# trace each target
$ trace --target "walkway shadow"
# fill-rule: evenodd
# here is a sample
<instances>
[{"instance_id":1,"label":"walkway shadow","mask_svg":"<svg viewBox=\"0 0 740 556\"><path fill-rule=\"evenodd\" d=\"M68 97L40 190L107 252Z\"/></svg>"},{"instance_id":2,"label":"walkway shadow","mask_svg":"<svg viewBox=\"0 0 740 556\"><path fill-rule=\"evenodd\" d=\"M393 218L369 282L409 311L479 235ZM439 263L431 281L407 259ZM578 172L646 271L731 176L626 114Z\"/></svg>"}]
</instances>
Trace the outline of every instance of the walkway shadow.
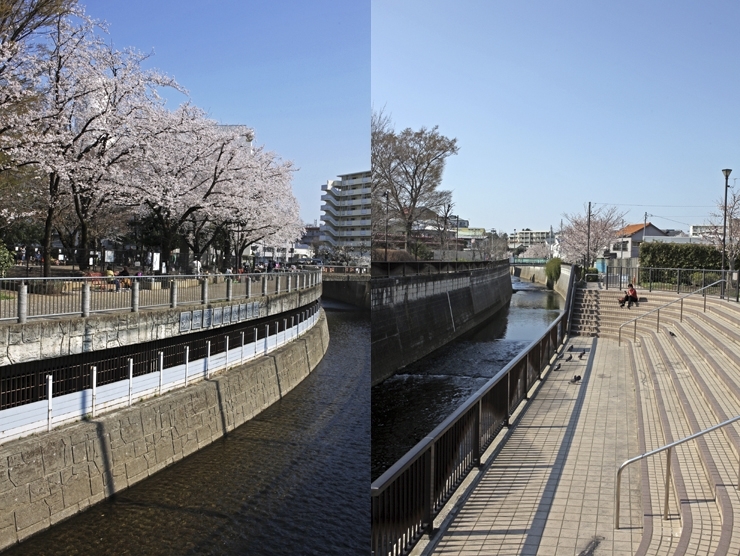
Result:
<instances>
[{"instance_id":1,"label":"walkway shadow","mask_svg":"<svg viewBox=\"0 0 740 556\"><path fill-rule=\"evenodd\" d=\"M563 468L572 443L590 380L594 357L598 341L597 337L592 339L592 343L588 351L588 359L583 377L580 382L579 391L560 446L550 475L544 489L544 493L555 493L563 472ZM541 498L532 520L532 525L529 529L522 548L525 553L537 553L554 499L554 496L545 496Z\"/></svg>"}]
</instances>

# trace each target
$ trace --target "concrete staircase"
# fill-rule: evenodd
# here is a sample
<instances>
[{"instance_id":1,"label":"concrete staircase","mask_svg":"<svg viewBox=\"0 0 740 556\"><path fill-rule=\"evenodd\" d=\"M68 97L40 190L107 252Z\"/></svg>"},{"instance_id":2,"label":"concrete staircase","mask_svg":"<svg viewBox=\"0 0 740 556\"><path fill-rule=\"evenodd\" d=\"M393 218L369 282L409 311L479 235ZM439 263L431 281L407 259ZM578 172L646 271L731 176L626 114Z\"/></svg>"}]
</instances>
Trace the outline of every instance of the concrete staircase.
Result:
<instances>
[{"instance_id":1,"label":"concrete staircase","mask_svg":"<svg viewBox=\"0 0 740 556\"><path fill-rule=\"evenodd\" d=\"M705 299L699 295L694 295L674 304L648 316L622 328L622 349L629 351L634 377L634 385L644 426L640 434L648 451L685 437L740 414L740 308L737 303L710 298ZM647 489L649 496L643 496L644 532L638 554L740 554L740 498L738 484L740 445L739 425L731 425L675 448L672 463L672 495L669 520L662 519L665 466L665 453L649 458L643 468L643 490ZM645 299L631 309L619 307L617 300L623 294L617 290L579 289L576 295L570 330L571 336L593 336L616 339L620 325L678 299L676 294L638 290L639 297Z\"/></svg>"}]
</instances>

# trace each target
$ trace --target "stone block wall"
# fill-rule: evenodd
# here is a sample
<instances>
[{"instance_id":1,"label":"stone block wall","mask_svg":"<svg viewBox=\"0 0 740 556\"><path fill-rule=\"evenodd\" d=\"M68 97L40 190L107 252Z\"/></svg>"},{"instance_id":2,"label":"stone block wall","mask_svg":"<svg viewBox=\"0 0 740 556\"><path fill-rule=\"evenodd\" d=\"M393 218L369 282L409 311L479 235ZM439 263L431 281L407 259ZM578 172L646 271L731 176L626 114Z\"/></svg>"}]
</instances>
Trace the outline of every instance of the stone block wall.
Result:
<instances>
[{"instance_id":1,"label":"stone block wall","mask_svg":"<svg viewBox=\"0 0 740 556\"><path fill-rule=\"evenodd\" d=\"M511 283L508 265L493 269L466 271L448 274L372 279L372 326L371 331L372 383L377 384L403 367L423 357L484 322L509 303L512 294Z\"/></svg>"},{"instance_id":2,"label":"stone block wall","mask_svg":"<svg viewBox=\"0 0 740 556\"><path fill-rule=\"evenodd\" d=\"M184 311L205 308L201 305L191 306L182 305L175 308L144 310L137 312L121 312L110 314L95 314L88 317L65 317L49 320L32 320L24 324L10 323L0 323L0 366L111 348L183 335L180 331L180 314ZM311 288L237 301L233 303L259 302L259 317L271 316L306 305L317 300L321 295L321 283ZM232 303L214 303L208 307L228 306Z\"/></svg>"},{"instance_id":3,"label":"stone block wall","mask_svg":"<svg viewBox=\"0 0 740 556\"><path fill-rule=\"evenodd\" d=\"M336 300L366 309L370 309L370 276L366 274L357 276L353 275L339 275L335 278L330 276L324 277L322 284L322 296L328 298Z\"/></svg>"},{"instance_id":4,"label":"stone block wall","mask_svg":"<svg viewBox=\"0 0 740 556\"><path fill-rule=\"evenodd\" d=\"M523 266L519 267L512 267L511 271L512 275L519 277L521 280L535 282L544 285L548 285L548 281L546 275L544 266ZM561 267L561 273L559 278L555 284L552 284L553 289L565 299L567 296L567 290L572 270L572 266L563 264Z\"/></svg>"},{"instance_id":5,"label":"stone block wall","mask_svg":"<svg viewBox=\"0 0 740 556\"><path fill-rule=\"evenodd\" d=\"M321 360L328 346L329 337L326 319L323 314L318 323L308 332L288 345L247 364L193 385L106 415L92 421L79 422L50 432L10 442L0 447L0 550L56 523L151 475L212 442L253 417L286 394L305 378Z\"/></svg>"}]
</instances>

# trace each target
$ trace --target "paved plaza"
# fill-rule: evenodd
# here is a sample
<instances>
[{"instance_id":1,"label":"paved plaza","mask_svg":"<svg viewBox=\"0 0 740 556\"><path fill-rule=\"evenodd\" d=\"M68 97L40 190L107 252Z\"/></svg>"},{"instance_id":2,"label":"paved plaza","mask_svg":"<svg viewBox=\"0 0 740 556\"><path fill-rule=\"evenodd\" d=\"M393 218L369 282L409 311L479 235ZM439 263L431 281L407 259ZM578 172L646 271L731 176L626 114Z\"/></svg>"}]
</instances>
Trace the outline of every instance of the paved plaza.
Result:
<instances>
[{"instance_id":1,"label":"paved plaza","mask_svg":"<svg viewBox=\"0 0 740 556\"><path fill-rule=\"evenodd\" d=\"M668 520L663 519L666 452L630 465L622 475L620 529L615 528L616 471L622 462L740 414L737 344L727 350L708 340L709 335L735 334L737 307L733 307L682 320L662 314L659 328L642 330L635 342L623 337L621 347L612 331L602 331L604 337L576 336L568 339L561 354L513 422L503 442L490 449L482 469L468 485L447 516L440 519L440 530L429 540L425 539L412 553L442 555L569 555L740 554L736 531L740 507L734 425L677 447L673 457ZM601 313L604 320L619 318L624 322L640 313L613 309L609 298L609 309ZM653 302L639 310L643 313L657 305Z\"/></svg>"}]
</instances>

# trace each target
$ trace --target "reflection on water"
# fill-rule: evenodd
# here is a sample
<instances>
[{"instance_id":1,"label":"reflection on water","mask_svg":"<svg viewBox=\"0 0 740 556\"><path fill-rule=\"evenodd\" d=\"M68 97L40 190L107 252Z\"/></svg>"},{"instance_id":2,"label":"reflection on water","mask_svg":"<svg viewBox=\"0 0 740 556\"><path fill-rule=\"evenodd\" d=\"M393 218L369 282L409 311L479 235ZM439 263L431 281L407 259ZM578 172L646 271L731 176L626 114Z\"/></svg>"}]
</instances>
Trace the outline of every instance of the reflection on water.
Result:
<instances>
[{"instance_id":1,"label":"reflection on water","mask_svg":"<svg viewBox=\"0 0 740 556\"><path fill-rule=\"evenodd\" d=\"M314 372L284 398L253 419L211 445L125 491L7 551L7 555L184 555L260 555L293 554L297 555L368 554L370 509L368 497L370 454L370 329L369 314L356 311L327 312L331 341L326 356Z\"/></svg>"},{"instance_id":2,"label":"reflection on water","mask_svg":"<svg viewBox=\"0 0 740 556\"><path fill-rule=\"evenodd\" d=\"M372 478L376 478L402 456L533 341L539 338L562 310L564 301L558 294L534 283L522 282L512 276L513 293L510 306L501 310L485 325L466 337L450 344L406 368L372 389Z\"/></svg>"}]
</instances>

